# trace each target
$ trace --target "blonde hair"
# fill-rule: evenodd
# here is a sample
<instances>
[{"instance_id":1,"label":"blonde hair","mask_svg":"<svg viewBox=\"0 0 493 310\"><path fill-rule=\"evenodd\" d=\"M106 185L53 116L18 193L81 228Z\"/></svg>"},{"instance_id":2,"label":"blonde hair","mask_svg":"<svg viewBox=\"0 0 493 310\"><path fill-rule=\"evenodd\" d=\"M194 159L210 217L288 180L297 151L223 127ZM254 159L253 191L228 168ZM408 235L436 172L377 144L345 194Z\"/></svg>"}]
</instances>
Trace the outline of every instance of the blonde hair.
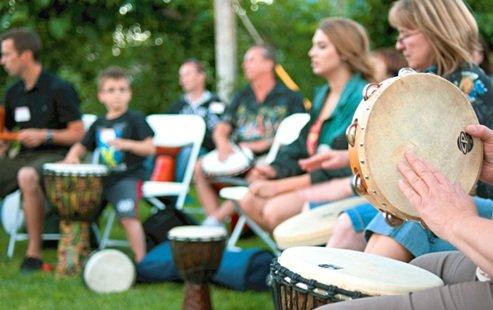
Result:
<instances>
[{"instance_id":1,"label":"blonde hair","mask_svg":"<svg viewBox=\"0 0 493 310\"><path fill-rule=\"evenodd\" d=\"M352 20L344 18L327 18L322 20L318 27L329 39L336 49L339 55L347 64L352 73L361 73L364 78L368 81L375 81L375 70L370 56L369 41L366 31L362 25Z\"/></svg>"},{"instance_id":2,"label":"blonde hair","mask_svg":"<svg viewBox=\"0 0 493 310\"><path fill-rule=\"evenodd\" d=\"M434 54L434 63L437 67L439 75L446 75L451 73L456 70L459 66L472 62L472 51L476 49L478 45L478 27L473 15L462 0L398 0L393 5L389 13L388 19L392 27L397 28L404 28L412 30L418 30L427 37L432 47Z\"/></svg>"}]
</instances>

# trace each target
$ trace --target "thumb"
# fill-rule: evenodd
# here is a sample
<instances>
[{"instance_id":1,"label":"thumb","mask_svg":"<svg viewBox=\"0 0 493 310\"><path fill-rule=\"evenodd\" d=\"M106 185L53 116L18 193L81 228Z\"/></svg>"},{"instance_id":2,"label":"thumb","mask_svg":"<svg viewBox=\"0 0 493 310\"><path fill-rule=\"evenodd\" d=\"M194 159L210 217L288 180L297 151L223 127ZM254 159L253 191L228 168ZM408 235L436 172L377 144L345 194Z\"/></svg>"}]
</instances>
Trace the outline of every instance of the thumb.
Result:
<instances>
[{"instance_id":1,"label":"thumb","mask_svg":"<svg viewBox=\"0 0 493 310\"><path fill-rule=\"evenodd\" d=\"M486 142L493 143L493 131L487 127L483 125L470 125L466 126L465 131L472 136L480 139L484 142Z\"/></svg>"}]
</instances>

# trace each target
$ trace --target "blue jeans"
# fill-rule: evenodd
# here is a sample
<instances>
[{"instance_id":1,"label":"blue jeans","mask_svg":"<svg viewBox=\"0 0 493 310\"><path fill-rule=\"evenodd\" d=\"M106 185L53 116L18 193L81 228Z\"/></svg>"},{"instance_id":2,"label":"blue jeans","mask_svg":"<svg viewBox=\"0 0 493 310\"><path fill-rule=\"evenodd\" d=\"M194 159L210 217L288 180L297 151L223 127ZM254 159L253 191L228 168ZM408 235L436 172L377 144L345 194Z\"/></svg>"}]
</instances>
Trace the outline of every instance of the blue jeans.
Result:
<instances>
[{"instance_id":1,"label":"blue jeans","mask_svg":"<svg viewBox=\"0 0 493 310\"><path fill-rule=\"evenodd\" d=\"M448 242L439 238L430 231L423 228L418 222L408 221L398 227L393 227L387 224L384 218L380 213L369 223L365 231L365 236L368 240L373 233L387 236L393 239L405 248L415 257L434 252L457 250L454 246ZM479 216L485 218L491 218L493 213L493 200L476 197L474 197L474 200Z\"/></svg>"}]
</instances>

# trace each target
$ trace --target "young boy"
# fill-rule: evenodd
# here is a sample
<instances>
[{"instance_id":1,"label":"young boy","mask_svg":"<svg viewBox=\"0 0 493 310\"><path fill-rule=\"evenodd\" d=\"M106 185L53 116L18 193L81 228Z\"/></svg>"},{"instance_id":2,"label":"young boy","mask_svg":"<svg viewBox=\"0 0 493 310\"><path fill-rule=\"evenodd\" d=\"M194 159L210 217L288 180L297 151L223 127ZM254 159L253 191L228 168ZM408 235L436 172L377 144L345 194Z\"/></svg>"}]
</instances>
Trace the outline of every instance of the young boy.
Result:
<instances>
[{"instance_id":1,"label":"young boy","mask_svg":"<svg viewBox=\"0 0 493 310\"><path fill-rule=\"evenodd\" d=\"M64 159L65 163L78 163L87 150L99 152L99 163L108 166L111 172L109 176L104 179L103 192L103 200L112 203L125 230L137 263L141 261L146 252L144 232L137 214L137 208L140 190L145 171L143 164L146 156L153 154L155 150L152 141L153 131L146 122L143 114L128 110L128 105L131 99L131 91L129 78L121 68L111 67L102 72L98 78L98 100L105 105L107 112L104 116L99 117L89 129L81 143L74 144Z\"/></svg>"}]
</instances>

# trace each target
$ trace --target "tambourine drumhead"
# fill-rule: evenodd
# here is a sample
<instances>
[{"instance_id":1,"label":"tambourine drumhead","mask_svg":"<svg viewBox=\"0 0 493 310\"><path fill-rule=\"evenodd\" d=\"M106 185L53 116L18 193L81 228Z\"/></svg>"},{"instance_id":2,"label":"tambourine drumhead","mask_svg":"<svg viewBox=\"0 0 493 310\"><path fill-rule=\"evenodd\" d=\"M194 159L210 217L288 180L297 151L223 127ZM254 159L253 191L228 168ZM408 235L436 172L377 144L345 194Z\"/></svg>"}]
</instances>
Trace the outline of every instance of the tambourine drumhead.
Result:
<instances>
[{"instance_id":1,"label":"tambourine drumhead","mask_svg":"<svg viewBox=\"0 0 493 310\"><path fill-rule=\"evenodd\" d=\"M436 75L424 73L413 73L384 81L378 89L366 100L359 105L354 117L355 131L353 148L350 141L350 154L355 151L358 157L351 156L351 166L355 174L359 174L368 194L368 200L376 203L378 208L390 211L407 219L419 219L417 214L398 187L398 180L402 178L396 167L398 163L403 161L405 152L411 150L426 159L443 172L451 180L459 183L465 191L470 192L477 181L482 163L483 149L481 141L472 138L463 131L466 125L477 124L478 120L471 105L460 89L448 81Z\"/></svg>"},{"instance_id":2,"label":"tambourine drumhead","mask_svg":"<svg viewBox=\"0 0 493 310\"><path fill-rule=\"evenodd\" d=\"M48 163L43 165L43 171L46 173L52 173L60 175L79 175L83 176L86 175L90 175L103 176L108 174L108 169L105 165L87 164L74 164L52 163Z\"/></svg>"},{"instance_id":3,"label":"tambourine drumhead","mask_svg":"<svg viewBox=\"0 0 493 310\"><path fill-rule=\"evenodd\" d=\"M329 240L334 226L340 213L345 210L363 203L368 202L363 197L354 197L344 200L335 202L304 212L285 221L276 227L273 232L274 238L279 248L284 249L295 246L306 246L323 245Z\"/></svg>"},{"instance_id":4,"label":"tambourine drumhead","mask_svg":"<svg viewBox=\"0 0 493 310\"><path fill-rule=\"evenodd\" d=\"M210 241L222 240L226 238L227 234L226 230L222 227L202 226L187 225L189 226L180 226L172 228L168 233L168 237L170 240L185 241L201 241L205 242Z\"/></svg>"},{"instance_id":5,"label":"tambourine drumhead","mask_svg":"<svg viewBox=\"0 0 493 310\"><path fill-rule=\"evenodd\" d=\"M84 266L83 275L84 282L88 288L97 293L107 293L122 292L127 290L134 284L136 277L136 272L134 264L128 256L118 250L110 249L106 249L94 253L91 255Z\"/></svg>"},{"instance_id":6,"label":"tambourine drumhead","mask_svg":"<svg viewBox=\"0 0 493 310\"><path fill-rule=\"evenodd\" d=\"M383 295L398 295L435 287L443 286L442 280L434 274L415 266L403 262L380 256L350 250L316 247L295 247L284 250L278 260L280 265L308 280L314 280L327 285L332 285L342 289L374 296Z\"/></svg>"},{"instance_id":7,"label":"tambourine drumhead","mask_svg":"<svg viewBox=\"0 0 493 310\"><path fill-rule=\"evenodd\" d=\"M232 176L240 174L244 172L250 168L253 164L254 155L251 150L235 146L233 149L234 153L229 156L225 161L219 161L218 151L214 150L203 156L201 160L202 164L202 169L206 175L214 176Z\"/></svg>"}]
</instances>

